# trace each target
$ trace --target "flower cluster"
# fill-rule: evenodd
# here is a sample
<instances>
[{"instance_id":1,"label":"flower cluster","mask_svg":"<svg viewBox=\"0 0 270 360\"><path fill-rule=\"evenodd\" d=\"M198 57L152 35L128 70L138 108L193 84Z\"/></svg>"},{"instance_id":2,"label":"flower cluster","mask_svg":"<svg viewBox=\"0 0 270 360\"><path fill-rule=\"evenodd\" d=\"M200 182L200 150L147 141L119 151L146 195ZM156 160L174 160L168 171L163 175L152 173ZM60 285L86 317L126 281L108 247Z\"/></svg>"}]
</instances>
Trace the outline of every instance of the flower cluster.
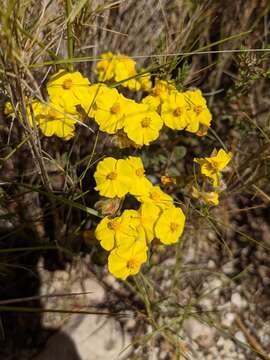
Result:
<instances>
[{"instance_id":1,"label":"flower cluster","mask_svg":"<svg viewBox=\"0 0 270 360\"><path fill-rule=\"evenodd\" d=\"M206 134L209 127L210 127L212 116L207 106L206 101L199 89L190 90L183 92L177 91L173 83L162 80L156 80L155 85L150 94L143 99L143 103L148 104L151 108L156 110L160 115L165 125L174 130L184 130L201 136Z\"/></svg>"},{"instance_id":2,"label":"flower cluster","mask_svg":"<svg viewBox=\"0 0 270 360\"><path fill-rule=\"evenodd\" d=\"M203 202L210 205L218 205L219 201L219 196L220 192L224 189L224 185L222 182L222 176L221 172L225 169L231 160L232 154L221 149L218 152L216 149L212 152L211 157L199 158L195 158L194 162L200 164L200 170L201 174L205 179L210 181L211 191L200 190L196 187L193 186L192 191L192 197L199 199ZM209 187L207 183L203 181L203 187Z\"/></svg>"},{"instance_id":3,"label":"flower cluster","mask_svg":"<svg viewBox=\"0 0 270 360\"><path fill-rule=\"evenodd\" d=\"M171 196L162 191L159 186L155 186L147 179L141 158L131 156L126 159L116 159L108 157L99 162L94 176L97 185L95 189L103 196L110 198L123 197L128 194L133 195L141 204L138 210L124 210L120 216L114 217L105 216L97 226L95 234L100 243L103 248L110 252L108 260L108 267L110 272L115 276L122 279L126 279L128 275L133 275L139 272L141 265L146 262L147 258L148 247L154 238L158 239L164 244L172 244L178 241L183 231L185 220L185 216L180 208L175 207Z\"/></svg>"},{"instance_id":4,"label":"flower cluster","mask_svg":"<svg viewBox=\"0 0 270 360\"><path fill-rule=\"evenodd\" d=\"M99 111L92 114L99 126L101 131L104 131L110 134L115 134L119 147L133 146L138 147L149 144L158 138L160 131L164 125L174 130L185 130L200 136L205 135L210 126L212 117L202 93L199 89L194 89L183 92L177 90L173 81L167 81L156 78L154 87L149 86L150 79L148 74L139 76L138 80L133 78L129 78L137 74L134 60L124 55L115 55L111 53L106 53L101 55L102 60L97 63L96 70L99 80L107 81L111 80L121 82L121 84L132 89L147 91L149 94L138 103L119 94L117 90L103 87L104 92L97 96L95 104L95 108L101 108L102 116ZM141 85L134 85L134 82L141 83ZM98 98L102 98L101 102ZM130 79L126 81L122 80Z\"/></svg>"},{"instance_id":5,"label":"flower cluster","mask_svg":"<svg viewBox=\"0 0 270 360\"><path fill-rule=\"evenodd\" d=\"M56 136L67 141L75 136L76 124L81 124L87 119L94 122L99 126L99 130L112 136L112 141L120 148L132 147L139 148L157 140L163 127L167 127L173 130L184 130L202 137L206 134L211 124L212 117L202 92L198 89L190 89L186 91L179 91L173 81L155 78L142 69L137 71L135 61L128 56L109 52L101 54L101 60L96 63L95 72L99 82L93 84L78 71L71 72L61 69L49 78L47 85L47 101L28 98L24 99L29 125L35 124L45 136ZM141 265L147 261L149 247L153 239L158 239L164 244L172 244L178 241L183 231L185 220L185 216L180 208L175 207L173 199L158 186L153 185L145 175L145 169L140 157L130 156L124 159L116 159L108 156L98 163L94 176L96 183L95 188L104 199L99 201L102 211L103 218L97 226L95 234L102 247L109 252L108 263L109 271L118 278L124 279L139 272ZM217 205L219 201L219 194L222 190L222 178L221 173L231 159L231 154L221 149L213 153L210 157L193 159L200 165L202 181L192 187L192 196L208 204ZM126 195L133 196L139 204L138 209L126 209L120 214L119 209ZM122 95L123 86L133 91L140 91L137 97L138 101ZM175 180L169 176L161 176L161 182L164 186L175 184ZM14 116L11 104L7 103L4 111L7 116ZM112 216L111 208L115 209ZM119 85L119 91L114 84Z\"/></svg>"},{"instance_id":6,"label":"flower cluster","mask_svg":"<svg viewBox=\"0 0 270 360\"><path fill-rule=\"evenodd\" d=\"M138 76L138 73L136 69L136 62L128 56L120 54L113 54L112 52L108 52L101 55L101 60L97 62L95 71L100 82L108 81L119 82L123 86L129 88L130 90L137 91L141 90L144 91L148 91L152 88L152 84L149 73L143 73Z\"/></svg>"},{"instance_id":7,"label":"flower cluster","mask_svg":"<svg viewBox=\"0 0 270 360\"><path fill-rule=\"evenodd\" d=\"M62 69L60 70L50 78L47 84L48 100L47 102L29 98L25 99L27 116L31 127L34 121L44 135L48 137L55 135L65 140L70 140L75 134L75 127L76 123L82 121L81 115L78 111L78 105L88 109L90 105L89 103L90 99L89 95L90 91L90 84L89 80L81 75L78 71L70 73ZM8 116L12 115L13 111L11 104L7 101L5 108L5 114Z\"/></svg>"},{"instance_id":8,"label":"flower cluster","mask_svg":"<svg viewBox=\"0 0 270 360\"><path fill-rule=\"evenodd\" d=\"M150 93L139 102L126 97L117 90L103 83L90 84L90 81L77 71L71 72L61 69L49 79L47 86L48 100L44 102L34 99L27 99L27 112L30 125L34 121L44 135L49 137L55 135L66 140L71 139L75 134L76 123L82 123L86 117L93 118L99 126L100 130L114 136L114 140L120 148L132 146L137 147L148 145L159 137L160 131L164 125L174 130L184 130L201 135L205 134L211 123L211 115L207 107L206 101L199 89L189 90L185 92L178 91L172 81L161 80L156 78L153 88L149 73L144 72L137 74L135 61L127 56L123 55L116 55L109 52L101 55L102 60L97 63L95 71L100 81L116 81L129 88L137 91L142 90ZM5 113L10 116L10 103L7 103Z\"/></svg>"}]
</instances>

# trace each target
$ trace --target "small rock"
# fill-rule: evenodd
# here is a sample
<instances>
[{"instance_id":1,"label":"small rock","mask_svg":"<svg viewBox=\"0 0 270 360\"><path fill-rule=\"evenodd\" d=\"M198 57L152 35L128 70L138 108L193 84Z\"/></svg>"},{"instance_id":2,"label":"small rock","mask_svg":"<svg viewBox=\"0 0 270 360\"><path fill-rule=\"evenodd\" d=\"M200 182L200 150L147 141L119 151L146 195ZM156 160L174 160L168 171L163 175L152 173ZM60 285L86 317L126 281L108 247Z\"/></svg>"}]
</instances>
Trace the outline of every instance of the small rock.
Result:
<instances>
[{"instance_id":1,"label":"small rock","mask_svg":"<svg viewBox=\"0 0 270 360\"><path fill-rule=\"evenodd\" d=\"M222 266L222 270L225 274L230 275L234 273L234 260L232 260L228 262Z\"/></svg>"},{"instance_id":2,"label":"small rock","mask_svg":"<svg viewBox=\"0 0 270 360\"><path fill-rule=\"evenodd\" d=\"M222 325L227 327L231 327L231 326L235 319L235 314L231 313L226 313L223 319L222 320Z\"/></svg>"},{"instance_id":3,"label":"small rock","mask_svg":"<svg viewBox=\"0 0 270 360\"><path fill-rule=\"evenodd\" d=\"M237 331L235 334L235 339L241 342L246 343L246 339L244 334L240 331Z\"/></svg>"},{"instance_id":4,"label":"small rock","mask_svg":"<svg viewBox=\"0 0 270 360\"><path fill-rule=\"evenodd\" d=\"M223 337L219 337L219 338L217 342L217 347L222 348L223 348L225 340Z\"/></svg>"},{"instance_id":5,"label":"small rock","mask_svg":"<svg viewBox=\"0 0 270 360\"><path fill-rule=\"evenodd\" d=\"M238 355L237 359L240 360L245 360L245 358L244 354L238 354Z\"/></svg>"},{"instance_id":6,"label":"small rock","mask_svg":"<svg viewBox=\"0 0 270 360\"><path fill-rule=\"evenodd\" d=\"M131 339L127 333L123 334L122 330L119 324L115 319L100 315L93 315L89 316L79 315L72 315L62 328L61 331L57 332L49 339L43 352L33 359L38 360L57 360L61 359L70 360L102 360L123 359L127 356L131 349L129 346ZM125 349L122 356L118 355Z\"/></svg>"},{"instance_id":7,"label":"small rock","mask_svg":"<svg viewBox=\"0 0 270 360\"><path fill-rule=\"evenodd\" d=\"M216 233L211 231L209 231L207 235L209 240L216 240Z\"/></svg>"},{"instance_id":8,"label":"small rock","mask_svg":"<svg viewBox=\"0 0 270 360\"><path fill-rule=\"evenodd\" d=\"M210 269L212 269L216 268L216 264L215 261L211 260L209 260L208 263L207 267Z\"/></svg>"},{"instance_id":9,"label":"small rock","mask_svg":"<svg viewBox=\"0 0 270 360\"><path fill-rule=\"evenodd\" d=\"M184 321L183 327L189 337L193 340L197 342L200 346L204 348L208 348L212 346L214 342L216 332L215 329L208 326L202 323L195 319L191 318Z\"/></svg>"},{"instance_id":10,"label":"small rock","mask_svg":"<svg viewBox=\"0 0 270 360\"><path fill-rule=\"evenodd\" d=\"M231 297L231 303L239 309L245 308L247 304L245 299L243 299L239 293L233 293Z\"/></svg>"},{"instance_id":11,"label":"small rock","mask_svg":"<svg viewBox=\"0 0 270 360\"><path fill-rule=\"evenodd\" d=\"M161 351L159 355L160 360L165 360L167 355L167 352L163 351Z\"/></svg>"},{"instance_id":12,"label":"small rock","mask_svg":"<svg viewBox=\"0 0 270 360\"><path fill-rule=\"evenodd\" d=\"M199 301L199 304L203 307L205 311L211 311L213 308L213 304L211 299L207 298L201 298L203 299Z\"/></svg>"},{"instance_id":13,"label":"small rock","mask_svg":"<svg viewBox=\"0 0 270 360\"><path fill-rule=\"evenodd\" d=\"M232 340L228 339L226 339L224 343L223 349L224 353L228 354L229 353L234 351L235 350L235 346Z\"/></svg>"},{"instance_id":14,"label":"small rock","mask_svg":"<svg viewBox=\"0 0 270 360\"><path fill-rule=\"evenodd\" d=\"M89 292L89 294L87 294L87 298L91 301L91 305L92 304L102 303L104 301L105 297L105 291L104 289L96 279L92 278L89 278L85 279L83 284L84 286L84 290L85 292Z\"/></svg>"},{"instance_id":15,"label":"small rock","mask_svg":"<svg viewBox=\"0 0 270 360\"><path fill-rule=\"evenodd\" d=\"M105 275L104 281L110 286L116 290L119 290L120 286L120 284L115 277L110 274L109 273L106 277Z\"/></svg>"},{"instance_id":16,"label":"small rock","mask_svg":"<svg viewBox=\"0 0 270 360\"><path fill-rule=\"evenodd\" d=\"M159 358L158 356L159 352L159 348L155 347L150 349L152 350L151 351L149 355L150 355L149 358L149 360L158 360Z\"/></svg>"},{"instance_id":17,"label":"small rock","mask_svg":"<svg viewBox=\"0 0 270 360\"><path fill-rule=\"evenodd\" d=\"M136 320L132 318L128 320L127 321L125 325L126 330L131 330L135 327L136 323Z\"/></svg>"},{"instance_id":18,"label":"small rock","mask_svg":"<svg viewBox=\"0 0 270 360\"><path fill-rule=\"evenodd\" d=\"M196 255L195 254L195 248L191 246L189 246L186 251L185 257L184 259L185 263L188 263L194 261Z\"/></svg>"},{"instance_id":19,"label":"small rock","mask_svg":"<svg viewBox=\"0 0 270 360\"><path fill-rule=\"evenodd\" d=\"M218 296L220 292L222 285L222 281L220 279L216 278L212 279L207 285L207 290L211 291L211 295Z\"/></svg>"}]
</instances>

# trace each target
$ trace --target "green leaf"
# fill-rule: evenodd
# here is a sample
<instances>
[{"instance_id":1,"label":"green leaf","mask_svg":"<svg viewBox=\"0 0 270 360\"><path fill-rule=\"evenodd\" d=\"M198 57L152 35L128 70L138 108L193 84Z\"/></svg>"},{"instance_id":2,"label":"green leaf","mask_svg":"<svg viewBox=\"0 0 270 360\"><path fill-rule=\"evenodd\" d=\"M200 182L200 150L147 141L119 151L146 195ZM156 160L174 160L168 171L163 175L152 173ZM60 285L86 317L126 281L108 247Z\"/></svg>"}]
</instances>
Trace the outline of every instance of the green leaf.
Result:
<instances>
[{"instance_id":1,"label":"green leaf","mask_svg":"<svg viewBox=\"0 0 270 360\"><path fill-rule=\"evenodd\" d=\"M174 152L175 158L176 160L180 160L184 158L185 157L187 152L186 147L182 146L177 146L174 148Z\"/></svg>"}]
</instances>

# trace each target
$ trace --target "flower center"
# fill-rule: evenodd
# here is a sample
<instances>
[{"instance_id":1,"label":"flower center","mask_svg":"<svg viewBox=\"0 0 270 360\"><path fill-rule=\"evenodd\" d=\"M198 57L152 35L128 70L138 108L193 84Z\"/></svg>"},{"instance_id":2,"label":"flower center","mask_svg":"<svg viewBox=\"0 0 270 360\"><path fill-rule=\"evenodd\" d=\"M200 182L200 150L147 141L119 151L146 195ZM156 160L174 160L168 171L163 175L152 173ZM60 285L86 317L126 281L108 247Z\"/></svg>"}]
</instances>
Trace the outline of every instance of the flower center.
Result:
<instances>
[{"instance_id":1,"label":"flower center","mask_svg":"<svg viewBox=\"0 0 270 360\"><path fill-rule=\"evenodd\" d=\"M164 91L163 87L160 85L156 85L152 92L154 96L161 96Z\"/></svg>"},{"instance_id":2,"label":"flower center","mask_svg":"<svg viewBox=\"0 0 270 360\"><path fill-rule=\"evenodd\" d=\"M158 201L160 198L160 194L156 191L154 191L150 193L150 198L154 201Z\"/></svg>"},{"instance_id":3,"label":"flower center","mask_svg":"<svg viewBox=\"0 0 270 360\"><path fill-rule=\"evenodd\" d=\"M144 176L144 168L140 168L136 169L135 173L136 173L137 176L142 177Z\"/></svg>"},{"instance_id":4,"label":"flower center","mask_svg":"<svg viewBox=\"0 0 270 360\"><path fill-rule=\"evenodd\" d=\"M173 111L173 115L176 117L180 116L182 113L182 109L179 107L178 107Z\"/></svg>"},{"instance_id":5,"label":"flower center","mask_svg":"<svg viewBox=\"0 0 270 360\"><path fill-rule=\"evenodd\" d=\"M136 259L132 258L127 262L127 267L130 269L134 269L136 266Z\"/></svg>"},{"instance_id":6,"label":"flower center","mask_svg":"<svg viewBox=\"0 0 270 360\"><path fill-rule=\"evenodd\" d=\"M179 224L173 222L170 224L170 228L171 232L174 232L178 229L179 225Z\"/></svg>"},{"instance_id":7,"label":"flower center","mask_svg":"<svg viewBox=\"0 0 270 360\"><path fill-rule=\"evenodd\" d=\"M194 112L197 114L195 115L200 115L201 111L202 113L203 107L200 105L194 107Z\"/></svg>"},{"instance_id":8,"label":"flower center","mask_svg":"<svg viewBox=\"0 0 270 360\"><path fill-rule=\"evenodd\" d=\"M62 87L66 90L70 89L72 86L72 80L71 79L68 79L64 80L64 81L62 85Z\"/></svg>"},{"instance_id":9,"label":"flower center","mask_svg":"<svg viewBox=\"0 0 270 360\"><path fill-rule=\"evenodd\" d=\"M214 160L212 161L212 165L217 171L219 168L219 162Z\"/></svg>"},{"instance_id":10,"label":"flower center","mask_svg":"<svg viewBox=\"0 0 270 360\"><path fill-rule=\"evenodd\" d=\"M111 114L118 114L120 112L121 108L119 103L115 103L111 108L110 110Z\"/></svg>"},{"instance_id":11,"label":"flower center","mask_svg":"<svg viewBox=\"0 0 270 360\"><path fill-rule=\"evenodd\" d=\"M142 128L148 128L151 122L151 118L147 117L146 117L142 119L141 124Z\"/></svg>"},{"instance_id":12,"label":"flower center","mask_svg":"<svg viewBox=\"0 0 270 360\"><path fill-rule=\"evenodd\" d=\"M115 180L117 177L117 173L115 172L110 172L106 177L106 179L111 180Z\"/></svg>"},{"instance_id":13,"label":"flower center","mask_svg":"<svg viewBox=\"0 0 270 360\"><path fill-rule=\"evenodd\" d=\"M119 230L119 229L121 225L121 223L116 220L112 220L108 222L107 227L111 230L115 230L113 231Z\"/></svg>"},{"instance_id":14,"label":"flower center","mask_svg":"<svg viewBox=\"0 0 270 360\"><path fill-rule=\"evenodd\" d=\"M53 109L51 109L48 111L47 118L48 121L52 121L57 120L55 119L59 116L59 112Z\"/></svg>"},{"instance_id":15,"label":"flower center","mask_svg":"<svg viewBox=\"0 0 270 360\"><path fill-rule=\"evenodd\" d=\"M219 165L218 161L212 160L208 162L207 165L207 170L210 172L214 172L214 173L218 171L219 171Z\"/></svg>"}]
</instances>

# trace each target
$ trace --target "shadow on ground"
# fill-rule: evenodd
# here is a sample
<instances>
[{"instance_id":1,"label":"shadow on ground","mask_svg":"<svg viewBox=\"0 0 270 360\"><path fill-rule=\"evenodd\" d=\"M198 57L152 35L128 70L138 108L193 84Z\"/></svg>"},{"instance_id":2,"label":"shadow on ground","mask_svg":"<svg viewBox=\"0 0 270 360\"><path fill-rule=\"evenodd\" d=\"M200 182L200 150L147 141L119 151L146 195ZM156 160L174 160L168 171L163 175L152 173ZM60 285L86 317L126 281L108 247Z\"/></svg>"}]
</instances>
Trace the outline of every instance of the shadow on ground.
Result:
<instances>
[{"instance_id":1,"label":"shadow on ground","mask_svg":"<svg viewBox=\"0 0 270 360\"><path fill-rule=\"evenodd\" d=\"M44 257L44 263L49 265L48 258L48 254L43 251L6 251L9 249L22 248L32 246L37 246L35 235L29 230L12 231L8 232L1 232L0 241L0 360L27 360L31 359L40 360L58 360L62 359L69 360L81 360L73 341L66 333L57 331L57 334L53 337L50 346L46 350L39 354L50 337L55 334L56 330L51 328L44 328L42 325L42 315L43 309L42 304L39 298L40 282L37 266L40 257ZM50 252L49 258L55 258L57 255ZM57 260L54 264L54 271L57 263ZM59 262L59 267L64 266ZM23 299L29 298L23 302Z\"/></svg>"}]
</instances>

